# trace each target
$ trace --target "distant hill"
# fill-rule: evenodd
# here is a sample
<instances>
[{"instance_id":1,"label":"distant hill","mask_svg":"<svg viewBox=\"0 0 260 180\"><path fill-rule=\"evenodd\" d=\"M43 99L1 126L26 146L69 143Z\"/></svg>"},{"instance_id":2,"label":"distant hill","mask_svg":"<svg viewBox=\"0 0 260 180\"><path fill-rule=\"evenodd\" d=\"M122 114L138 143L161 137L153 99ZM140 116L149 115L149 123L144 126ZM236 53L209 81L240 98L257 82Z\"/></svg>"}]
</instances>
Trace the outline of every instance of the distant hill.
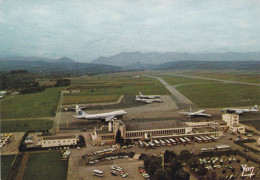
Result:
<instances>
[{"instance_id":1,"label":"distant hill","mask_svg":"<svg viewBox=\"0 0 260 180\"><path fill-rule=\"evenodd\" d=\"M60 58L54 61L54 62L58 62L69 63L75 63L75 61L67 57L63 57L61 58Z\"/></svg>"},{"instance_id":2,"label":"distant hill","mask_svg":"<svg viewBox=\"0 0 260 180\"><path fill-rule=\"evenodd\" d=\"M164 69L183 70L260 70L260 61L179 61L175 62L170 62L158 65L152 69L160 69L160 70Z\"/></svg>"},{"instance_id":3,"label":"distant hill","mask_svg":"<svg viewBox=\"0 0 260 180\"><path fill-rule=\"evenodd\" d=\"M74 72L83 73L99 73L110 72L121 71L124 69L121 67L109 65L108 65L89 63L79 63L69 58L65 57L59 59L53 60L55 59L35 58L31 58L25 57L27 58L16 58L0 59L0 71L21 70L26 70L32 72L40 72L44 73L59 72L65 72L76 73Z\"/></svg>"},{"instance_id":4,"label":"distant hill","mask_svg":"<svg viewBox=\"0 0 260 180\"><path fill-rule=\"evenodd\" d=\"M100 57L92 62L94 63L121 66L125 66L138 63L141 64L160 64L169 62L182 61L260 61L260 52L251 52L243 53L237 52L215 53L193 53L177 52L155 53L157 52L152 53L130 52L123 52L121 53L113 56L107 57Z\"/></svg>"}]
</instances>

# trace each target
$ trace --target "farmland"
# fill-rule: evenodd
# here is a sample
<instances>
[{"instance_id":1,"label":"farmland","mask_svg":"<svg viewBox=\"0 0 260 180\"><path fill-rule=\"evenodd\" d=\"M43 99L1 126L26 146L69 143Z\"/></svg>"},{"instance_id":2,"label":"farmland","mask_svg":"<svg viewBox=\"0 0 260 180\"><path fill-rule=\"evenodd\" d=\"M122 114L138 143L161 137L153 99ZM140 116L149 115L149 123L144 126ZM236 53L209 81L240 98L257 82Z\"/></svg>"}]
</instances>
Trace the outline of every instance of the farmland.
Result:
<instances>
[{"instance_id":1,"label":"farmland","mask_svg":"<svg viewBox=\"0 0 260 180\"><path fill-rule=\"evenodd\" d=\"M8 155L4 156L1 156L1 176L2 180L5 180L7 177L11 167L13 161L15 156L13 155Z\"/></svg>"},{"instance_id":2,"label":"farmland","mask_svg":"<svg viewBox=\"0 0 260 180\"><path fill-rule=\"evenodd\" d=\"M57 107L58 102L60 95L60 90L63 88L48 88L44 91L39 93L28 94L22 95L18 95L5 101L1 102L1 118L4 119L27 118L46 117L52 116L55 116L55 114Z\"/></svg>"},{"instance_id":3,"label":"farmland","mask_svg":"<svg viewBox=\"0 0 260 180\"><path fill-rule=\"evenodd\" d=\"M194 103L200 107L214 108L221 107L230 107L251 106L256 104L260 104L260 87L238 84L213 83L205 83L201 84L194 84L182 86L175 88Z\"/></svg>"},{"instance_id":4,"label":"farmland","mask_svg":"<svg viewBox=\"0 0 260 180\"><path fill-rule=\"evenodd\" d=\"M60 151L55 151L55 152L35 153L30 153L25 172L24 177L24 179L29 180L35 180L33 179L44 180L46 179L51 180L62 180L66 179L67 175L68 163L67 161L62 161L61 159L62 155Z\"/></svg>"},{"instance_id":5,"label":"farmland","mask_svg":"<svg viewBox=\"0 0 260 180\"><path fill-rule=\"evenodd\" d=\"M39 120L35 119L33 120L18 120L4 121L6 120L1 121L1 132L17 132L34 131L40 131L49 130L52 128L53 122L54 121L48 120Z\"/></svg>"}]
</instances>

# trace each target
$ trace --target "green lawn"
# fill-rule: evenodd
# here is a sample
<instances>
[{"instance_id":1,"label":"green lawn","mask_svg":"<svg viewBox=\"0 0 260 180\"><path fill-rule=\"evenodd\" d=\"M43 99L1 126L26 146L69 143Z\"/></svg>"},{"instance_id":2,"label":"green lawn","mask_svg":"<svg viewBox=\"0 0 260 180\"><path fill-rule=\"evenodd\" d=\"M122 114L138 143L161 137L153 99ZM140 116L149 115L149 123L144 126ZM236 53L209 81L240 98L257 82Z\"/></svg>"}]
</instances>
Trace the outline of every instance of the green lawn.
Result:
<instances>
[{"instance_id":1,"label":"green lawn","mask_svg":"<svg viewBox=\"0 0 260 180\"><path fill-rule=\"evenodd\" d=\"M44 131L46 126L46 130L50 130L51 129L53 125L53 121L49 120L14 120L10 121L4 120L5 121L1 121L1 132L17 132L34 131Z\"/></svg>"},{"instance_id":2,"label":"green lawn","mask_svg":"<svg viewBox=\"0 0 260 180\"><path fill-rule=\"evenodd\" d=\"M115 95L98 95L90 96L86 95L86 96L73 94L72 95L68 95L64 96L63 100L63 104L82 104L97 103L114 102L116 102L119 98L121 96Z\"/></svg>"},{"instance_id":3,"label":"green lawn","mask_svg":"<svg viewBox=\"0 0 260 180\"><path fill-rule=\"evenodd\" d=\"M135 74L115 74L111 75L104 75L94 76L83 78L79 78L71 79L72 83L70 89L79 89L82 91L78 94L81 96L98 95L134 95L139 94L137 93L141 91L144 94L169 94L168 90L157 80L152 78L142 77L135 77L134 78Z\"/></svg>"},{"instance_id":4,"label":"green lawn","mask_svg":"<svg viewBox=\"0 0 260 180\"><path fill-rule=\"evenodd\" d=\"M248 106L252 106L256 104L260 104L260 87L247 85L237 84L214 83L207 83L203 84L196 84L181 86L175 88L194 103L200 107L231 107Z\"/></svg>"},{"instance_id":5,"label":"green lawn","mask_svg":"<svg viewBox=\"0 0 260 180\"><path fill-rule=\"evenodd\" d=\"M177 76L169 75L161 75L157 76L162 78L171 85L178 85L183 84L198 83L210 82L214 82L214 81L199 79L189 78Z\"/></svg>"},{"instance_id":6,"label":"green lawn","mask_svg":"<svg viewBox=\"0 0 260 180\"><path fill-rule=\"evenodd\" d=\"M47 88L46 90L40 93L36 93L23 95L18 95L15 97L1 102L1 118L4 119L27 118L55 116L55 114L57 107L60 95L60 90L63 88Z\"/></svg>"},{"instance_id":7,"label":"green lawn","mask_svg":"<svg viewBox=\"0 0 260 180\"><path fill-rule=\"evenodd\" d=\"M251 120L253 121L241 121L242 125L243 124L249 125L255 127L259 132L260 130L260 121L256 120Z\"/></svg>"},{"instance_id":8,"label":"green lawn","mask_svg":"<svg viewBox=\"0 0 260 180\"><path fill-rule=\"evenodd\" d=\"M10 170L12 164L15 157L15 155L4 155L6 156L1 156L1 178L2 180L6 180L7 177Z\"/></svg>"},{"instance_id":9,"label":"green lawn","mask_svg":"<svg viewBox=\"0 0 260 180\"><path fill-rule=\"evenodd\" d=\"M60 151L56 151L54 152L34 153L30 153L26 168L24 175L24 179L27 180L65 180L67 176L68 162L68 161L61 160L62 155Z\"/></svg>"}]
</instances>

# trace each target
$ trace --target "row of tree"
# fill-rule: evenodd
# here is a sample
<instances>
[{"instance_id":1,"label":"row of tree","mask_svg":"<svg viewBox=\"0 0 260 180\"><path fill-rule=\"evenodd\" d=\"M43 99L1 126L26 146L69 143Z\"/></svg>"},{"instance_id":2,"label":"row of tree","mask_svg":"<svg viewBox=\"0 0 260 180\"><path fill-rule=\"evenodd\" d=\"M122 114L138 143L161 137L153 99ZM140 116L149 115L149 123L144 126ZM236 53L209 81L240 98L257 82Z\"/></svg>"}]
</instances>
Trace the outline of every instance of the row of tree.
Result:
<instances>
[{"instance_id":1,"label":"row of tree","mask_svg":"<svg viewBox=\"0 0 260 180\"><path fill-rule=\"evenodd\" d=\"M160 179L169 180L189 180L190 176L191 175L187 172L183 170L182 161L183 163L183 155L177 156L176 155L173 151L168 151L166 150L163 157L164 161L163 162L162 157L149 157L144 160L144 165L147 171L151 176L152 179L155 180L162 180Z\"/></svg>"},{"instance_id":2,"label":"row of tree","mask_svg":"<svg viewBox=\"0 0 260 180\"><path fill-rule=\"evenodd\" d=\"M40 86L39 81L38 83L37 79L42 78L44 78L40 75L35 73L29 73L28 71L24 70L16 70L18 71L13 71L7 72L9 73L4 72L0 74L0 89L5 90L18 91L22 94L33 93L44 91L46 87L44 86ZM55 85L53 86L58 87L65 86L69 86L71 82L70 81L69 79L58 79Z\"/></svg>"}]
</instances>

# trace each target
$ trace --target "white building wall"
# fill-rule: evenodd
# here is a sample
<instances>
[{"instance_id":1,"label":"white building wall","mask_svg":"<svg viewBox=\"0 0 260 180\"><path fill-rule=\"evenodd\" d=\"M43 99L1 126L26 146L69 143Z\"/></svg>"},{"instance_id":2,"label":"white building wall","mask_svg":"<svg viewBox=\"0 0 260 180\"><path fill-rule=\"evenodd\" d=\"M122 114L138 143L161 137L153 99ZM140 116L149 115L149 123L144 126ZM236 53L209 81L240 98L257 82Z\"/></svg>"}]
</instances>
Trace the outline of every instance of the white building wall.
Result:
<instances>
[{"instance_id":1,"label":"white building wall","mask_svg":"<svg viewBox=\"0 0 260 180\"><path fill-rule=\"evenodd\" d=\"M46 140L42 140L42 145L43 149L45 147L54 147L65 146L76 145L77 143L77 139L75 138L71 139L62 139Z\"/></svg>"}]
</instances>

